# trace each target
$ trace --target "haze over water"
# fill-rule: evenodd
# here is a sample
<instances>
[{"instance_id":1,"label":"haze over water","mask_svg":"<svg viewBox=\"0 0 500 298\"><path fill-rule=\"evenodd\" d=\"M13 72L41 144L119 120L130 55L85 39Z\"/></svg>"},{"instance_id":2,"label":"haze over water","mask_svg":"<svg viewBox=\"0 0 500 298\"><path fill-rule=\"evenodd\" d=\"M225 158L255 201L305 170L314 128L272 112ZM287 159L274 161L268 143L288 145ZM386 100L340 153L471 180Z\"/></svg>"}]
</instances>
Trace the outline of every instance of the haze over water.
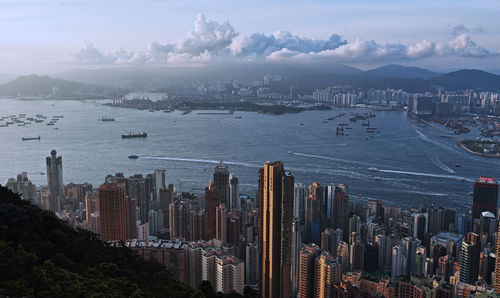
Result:
<instances>
[{"instance_id":1,"label":"haze over water","mask_svg":"<svg viewBox=\"0 0 500 298\"><path fill-rule=\"evenodd\" d=\"M460 213L470 209L472 180L482 175L500 177L500 160L471 155L456 147L454 138L440 138L443 134L430 127L422 127L404 112L376 112L376 118L371 118L371 126L377 127L382 133L367 134L360 121L353 123L349 122L350 112L370 112L362 109L339 109L273 116L247 112L236 112L232 115L199 115L195 111L189 114L152 112L102 106L101 102L83 101L16 100L3 99L0 117L23 113L29 118L41 113L47 117L46 122L24 126L0 127L0 171L0 183L5 184L8 179L25 170L36 185L46 184L45 158L53 148L63 157L64 183L91 183L95 186L102 184L106 175L122 172L127 176L137 173L147 174L156 169L166 169L167 183L173 183L183 191L200 191L211 181L214 165L222 159L239 179L242 192L254 196L257 188L258 170L266 160L282 160L295 177L295 181L307 185L316 180L325 185L331 182L349 184L351 198L378 199L404 207L419 205L426 196L428 202L454 208ZM130 132L147 131L147 139L122 139L120 135ZM352 130L346 130L349 136L336 136L336 123L348 123ZM55 114L65 116L54 126L45 125ZM346 111L345 117L324 123L324 119ZM41 141L22 141L21 137L35 137L41 135ZM114 117L114 122L97 121L103 115ZM133 154L138 155L140 159L132 160L127 157ZM380 172L368 172L369 167L376 167ZM376 181L374 176L382 178Z\"/></svg>"}]
</instances>

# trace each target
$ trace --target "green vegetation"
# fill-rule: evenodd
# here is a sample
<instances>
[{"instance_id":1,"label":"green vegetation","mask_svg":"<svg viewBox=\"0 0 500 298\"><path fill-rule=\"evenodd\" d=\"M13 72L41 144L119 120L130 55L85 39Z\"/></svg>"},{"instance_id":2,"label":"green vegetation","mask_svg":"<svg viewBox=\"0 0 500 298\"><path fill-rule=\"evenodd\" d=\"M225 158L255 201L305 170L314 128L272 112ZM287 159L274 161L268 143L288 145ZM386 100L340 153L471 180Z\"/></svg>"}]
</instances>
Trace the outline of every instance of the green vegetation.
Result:
<instances>
[{"instance_id":1,"label":"green vegetation","mask_svg":"<svg viewBox=\"0 0 500 298\"><path fill-rule=\"evenodd\" d=\"M29 297L226 297L242 297L236 294L225 295L214 293L213 288L203 283L196 290L176 281L161 265L141 259L131 249L108 246L98 239L97 235L85 230L73 230L51 212L42 210L30 202L23 200L16 194L5 188L0 186L0 296ZM246 297L255 297L255 292L245 288Z\"/></svg>"}]
</instances>

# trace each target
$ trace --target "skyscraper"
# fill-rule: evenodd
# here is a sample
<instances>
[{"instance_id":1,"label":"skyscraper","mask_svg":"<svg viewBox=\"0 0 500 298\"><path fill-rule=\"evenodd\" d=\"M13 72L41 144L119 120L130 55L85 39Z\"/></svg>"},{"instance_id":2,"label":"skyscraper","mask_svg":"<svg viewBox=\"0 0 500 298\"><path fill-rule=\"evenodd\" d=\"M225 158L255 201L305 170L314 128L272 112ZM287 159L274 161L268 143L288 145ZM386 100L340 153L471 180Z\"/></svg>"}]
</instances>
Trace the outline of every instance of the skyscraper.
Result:
<instances>
[{"instance_id":1,"label":"skyscraper","mask_svg":"<svg viewBox=\"0 0 500 298\"><path fill-rule=\"evenodd\" d=\"M304 247L300 252L299 285L299 289L298 293L300 298L313 298L315 293L315 288L313 280L314 280L315 265L315 261L317 257L321 254L321 250L316 244L312 243Z\"/></svg>"},{"instance_id":2,"label":"skyscraper","mask_svg":"<svg viewBox=\"0 0 500 298\"><path fill-rule=\"evenodd\" d=\"M322 228L324 227L322 199L323 197L323 187L317 182L315 182L309 186L309 194L306 200L305 209L305 217L306 239L307 243L314 243L320 245Z\"/></svg>"},{"instance_id":3,"label":"skyscraper","mask_svg":"<svg viewBox=\"0 0 500 298\"><path fill-rule=\"evenodd\" d=\"M210 240L216 238L216 209L219 204L219 190L215 183L211 182L209 186L205 190L205 195L206 217L207 221L206 225L205 240Z\"/></svg>"},{"instance_id":4,"label":"skyscraper","mask_svg":"<svg viewBox=\"0 0 500 298\"><path fill-rule=\"evenodd\" d=\"M498 189L498 184L493 178L487 177L480 177L480 179L474 181L474 186L472 208L472 219L479 219L482 212L487 211L491 211L496 217L497 211Z\"/></svg>"},{"instance_id":5,"label":"skyscraper","mask_svg":"<svg viewBox=\"0 0 500 298\"><path fill-rule=\"evenodd\" d=\"M120 240L124 241L127 240L127 203L124 194L125 192L123 184L109 183L105 183L98 188L99 207L100 217L100 238L105 241L116 240Z\"/></svg>"},{"instance_id":6,"label":"skyscraper","mask_svg":"<svg viewBox=\"0 0 500 298\"><path fill-rule=\"evenodd\" d=\"M220 162L217 166L216 164L215 170L213 176L213 180L215 184L219 190L219 203L224 204L229 207L229 174L227 165L225 165L221 160Z\"/></svg>"},{"instance_id":7,"label":"skyscraper","mask_svg":"<svg viewBox=\"0 0 500 298\"><path fill-rule=\"evenodd\" d=\"M273 298L290 296L291 245L294 179L290 173L285 172L283 163L279 161L275 162L267 162L259 171L260 224L259 251L259 287L261 297L266 297Z\"/></svg>"},{"instance_id":8,"label":"skyscraper","mask_svg":"<svg viewBox=\"0 0 500 298\"><path fill-rule=\"evenodd\" d=\"M461 251L459 262L460 266L460 282L471 284L478 280L479 266L480 252L480 248L479 235L471 232L467 234L467 238L462 242L462 246Z\"/></svg>"},{"instance_id":9,"label":"skyscraper","mask_svg":"<svg viewBox=\"0 0 500 298\"><path fill-rule=\"evenodd\" d=\"M238 178L232 174L230 174L229 177L229 199L230 197L229 204L229 211L231 212L234 210L241 210L241 201L239 195L239 191Z\"/></svg>"},{"instance_id":10,"label":"skyscraper","mask_svg":"<svg viewBox=\"0 0 500 298\"><path fill-rule=\"evenodd\" d=\"M335 195L333 205L333 228L339 228L343 230L343 240L347 242L348 234L348 230L349 208L348 185L340 184L335 187Z\"/></svg>"},{"instance_id":11,"label":"skyscraper","mask_svg":"<svg viewBox=\"0 0 500 298\"><path fill-rule=\"evenodd\" d=\"M495 273L495 284L496 292L499 293L500 293L500 256L500 237L497 235L500 235L500 225L499 223L497 230L496 248L496 252L495 267L494 271Z\"/></svg>"},{"instance_id":12,"label":"skyscraper","mask_svg":"<svg viewBox=\"0 0 500 298\"><path fill-rule=\"evenodd\" d=\"M332 289L333 285L340 282L342 273L341 270L341 266L331 254L327 252L322 252L320 256L316 258L315 263L314 293L315 293L314 297L321 298L326 298L333 297L333 293Z\"/></svg>"},{"instance_id":13,"label":"skyscraper","mask_svg":"<svg viewBox=\"0 0 500 298\"><path fill-rule=\"evenodd\" d=\"M226 208L224 204L220 204L220 205L216 207L216 238L224 242L225 244L227 241L227 215Z\"/></svg>"},{"instance_id":14,"label":"skyscraper","mask_svg":"<svg viewBox=\"0 0 500 298\"><path fill-rule=\"evenodd\" d=\"M49 157L46 158L47 174L47 184L49 187L50 194L59 196L61 199L63 195L63 183L62 160L62 156L56 157L57 153L56 150L52 150Z\"/></svg>"},{"instance_id":15,"label":"skyscraper","mask_svg":"<svg viewBox=\"0 0 500 298\"><path fill-rule=\"evenodd\" d=\"M165 170L161 170L157 169L158 170L154 170L154 183L153 187L154 191L154 198L156 203L159 204L160 202L160 190L165 188ZM163 210L166 211L168 210Z\"/></svg>"},{"instance_id":16,"label":"skyscraper","mask_svg":"<svg viewBox=\"0 0 500 298\"><path fill-rule=\"evenodd\" d=\"M169 205L169 216L170 238L172 239L179 238L188 239L188 226L187 228L188 220L188 206L185 202L180 200L177 200Z\"/></svg>"}]
</instances>

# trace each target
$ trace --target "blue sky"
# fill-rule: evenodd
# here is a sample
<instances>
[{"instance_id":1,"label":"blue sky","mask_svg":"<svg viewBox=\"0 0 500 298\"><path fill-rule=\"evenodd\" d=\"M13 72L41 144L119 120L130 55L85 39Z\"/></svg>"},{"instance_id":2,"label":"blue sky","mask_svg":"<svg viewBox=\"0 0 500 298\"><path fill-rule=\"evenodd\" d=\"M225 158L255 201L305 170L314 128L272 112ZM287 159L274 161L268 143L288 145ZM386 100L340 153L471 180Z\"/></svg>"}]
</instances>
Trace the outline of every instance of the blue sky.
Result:
<instances>
[{"instance_id":1,"label":"blue sky","mask_svg":"<svg viewBox=\"0 0 500 298\"><path fill-rule=\"evenodd\" d=\"M436 69L451 69L459 67L474 67L486 69L500 69L500 4L496 1L374 1L315 0L309 1L271 1L215 0L195 1L183 0L61 1L42 0L38 1L1 1L0 14L0 58L1 72L18 73L34 72L49 73L82 67L100 67L118 64L162 64L175 66L180 63L215 63L229 59L249 61L258 60L275 60L297 62L321 59L365 68L390 63L424 66ZM341 37L338 41L324 45L332 35ZM252 37L255 32L263 34ZM195 23L201 28L198 32ZM266 48L261 48L264 41Z\"/></svg>"}]
</instances>

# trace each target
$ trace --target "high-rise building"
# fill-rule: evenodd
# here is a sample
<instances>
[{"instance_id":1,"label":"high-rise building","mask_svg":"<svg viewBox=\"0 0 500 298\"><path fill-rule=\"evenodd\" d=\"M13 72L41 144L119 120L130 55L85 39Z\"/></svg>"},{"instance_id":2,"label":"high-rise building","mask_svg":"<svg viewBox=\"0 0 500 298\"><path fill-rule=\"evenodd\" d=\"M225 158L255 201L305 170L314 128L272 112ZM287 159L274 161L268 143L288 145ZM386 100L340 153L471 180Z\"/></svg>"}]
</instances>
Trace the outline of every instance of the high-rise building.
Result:
<instances>
[{"instance_id":1,"label":"high-rise building","mask_svg":"<svg viewBox=\"0 0 500 298\"><path fill-rule=\"evenodd\" d=\"M245 277L244 273L245 269L245 265L242 260L233 256L228 255L224 255L216 258L216 278L215 291L224 293L228 294L234 291L239 294L243 294L243 290L245 283Z\"/></svg>"},{"instance_id":2,"label":"high-rise building","mask_svg":"<svg viewBox=\"0 0 500 298\"><path fill-rule=\"evenodd\" d=\"M302 248L301 233L301 226L299 218L294 218L292 224L292 236L291 259L291 297L297 297L299 281L300 252Z\"/></svg>"},{"instance_id":3,"label":"high-rise building","mask_svg":"<svg viewBox=\"0 0 500 298\"><path fill-rule=\"evenodd\" d=\"M259 267L258 269L259 261L258 247L257 243L253 242L246 245L246 254L245 267L246 265L245 272L245 278L246 284L253 285L258 283L258 277Z\"/></svg>"},{"instance_id":4,"label":"high-rise building","mask_svg":"<svg viewBox=\"0 0 500 298\"><path fill-rule=\"evenodd\" d=\"M324 212L322 202L324 196L323 191L323 187L317 182L315 182L309 186L309 194L306 199L305 208L305 215L306 243L314 243L320 245L322 228L325 226L323 216Z\"/></svg>"},{"instance_id":5,"label":"high-rise building","mask_svg":"<svg viewBox=\"0 0 500 298\"><path fill-rule=\"evenodd\" d=\"M349 207L348 185L340 184L335 187L335 195L333 207L333 228L337 229L338 227L344 231L343 240L347 242L348 235L347 230L348 232Z\"/></svg>"},{"instance_id":6,"label":"high-rise building","mask_svg":"<svg viewBox=\"0 0 500 298\"><path fill-rule=\"evenodd\" d=\"M188 211L189 207L187 203L181 200L177 200L169 205L169 215L170 237L172 239L188 239Z\"/></svg>"},{"instance_id":7,"label":"high-rise building","mask_svg":"<svg viewBox=\"0 0 500 298\"><path fill-rule=\"evenodd\" d=\"M160 202L160 190L165 188L165 170L162 170L156 169L153 174L154 176L154 183L153 187L154 191L154 198L156 203L159 204Z\"/></svg>"},{"instance_id":8,"label":"high-rise building","mask_svg":"<svg viewBox=\"0 0 500 298\"><path fill-rule=\"evenodd\" d=\"M99 187L98 192L100 219L100 239L106 241L115 240L119 240L123 241L127 240L127 223L128 225L127 216L127 209L128 205L124 194L125 192L123 184L109 183L105 183Z\"/></svg>"},{"instance_id":9,"label":"high-rise building","mask_svg":"<svg viewBox=\"0 0 500 298\"><path fill-rule=\"evenodd\" d=\"M293 214L294 218L299 218L301 222L305 222L305 202L307 190L306 189L302 183L295 183L294 186L294 195Z\"/></svg>"},{"instance_id":10,"label":"high-rise building","mask_svg":"<svg viewBox=\"0 0 500 298\"><path fill-rule=\"evenodd\" d=\"M47 174L47 184L49 187L50 194L56 195L60 198L64 197L63 196L63 181L62 160L62 156L57 157L57 153L56 150L52 150L49 157L46 158Z\"/></svg>"},{"instance_id":11,"label":"high-rise building","mask_svg":"<svg viewBox=\"0 0 500 298\"><path fill-rule=\"evenodd\" d=\"M206 225L205 240L210 240L216 238L216 207L220 204L219 199L219 190L215 183L211 182L205 190L205 195L206 217L206 221L207 219Z\"/></svg>"},{"instance_id":12,"label":"high-rise building","mask_svg":"<svg viewBox=\"0 0 500 298\"><path fill-rule=\"evenodd\" d=\"M325 193L324 197L325 199L325 203L323 207L323 209L325 216L326 222L326 226L331 227L333 224L333 215L334 217L333 211L335 195L335 184L331 183L325 187Z\"/></svg>"},{"instance_id":13,"label":"high-rise building","mask_svg":"<svg viewBox=\"0 0 500 298\"><path fill-rule=\"evenodd\" d=\"M314 293L314 297L321 298L326 298L333 297L333 293L332 289L334 284L340 283L342 277L341 266L331 254L327 252L322 252L320 256L316 258L315 263Z\"/></svg>"},{"instance_id":14,"label":"high-rise building","mask_svg":"<svg viewBox=\"0 0 500 298\"><path fill-rule=\"evenodd\" d=\"M195 210L191 210L190 212L189 233L189 239L192 241L197 241L205 238L204 234L205 230L205 226L206 220L205 211L202 209L196 208Z\"/></svg>"},{"instance_id":15,"label":"high-rise building","mask_svg":"<svg viewBox=\"0 0 500 298\"><path fill-rule=\"evenodd\" d=\"M341 239L341 234L339 238L339 234L340 230L339 229L335 230L330 228L327 228L322 232L321 237L321 250L323 251L327 251L331 254L335 256L337 252L337 247L338 243Z\"/></svg>"},{"instance_id":16,"label":"high-rise building","mask_svg":"<svg viewBox=\"0 0 500 298\"><path fill-rule=\"evenodd\" d=\"M300 251L299 284L299 289L298 293L299 298L313 298L315 293L315 286L313 282L314 278L315 268L315 261L317 257L321 254L321 250L316 244L312 243L307 245Z\"/></svg>"},{"instance_id":17,"label":"high-rise building","mask_svg":"<svg viewBox=\"0 0 500 298\"><path fill-rule=\"evenodd\" d=\"M227 243L227 215L226 208L224 204L220 204L220 205L216 207L216 238L220 240L225 243L226 241Z\"/></svg>"},{"instance_id":18,"label":"high-rise building","mask_svg":"<svg viewBox=\"0 0 500 298\"><path fill-rule=\"evenodd\" d=\"M360 239L355 239L350 245L350 251L349 255L350 265L350 271L359 270L363 270L364 258L364 248L363 244Z\"/></svg>"},{"instance_id":19,"label":"high-rise building","mask_svg":"<svg viewBox=\"0 0 500 298\"><path fill-rule=\"evenodd\" d=\"M267 162L259 171L260 226L259 241L259 287L261 297L277 298L278 297L290 297L291 250L293 203L294 178L290 173L285 172L283 163L279 161L275 162Z\"/></svg>"},{"instance_id":20,"label":"high-rise building","mask_svg":"<svg viewBox=\"0 0 500 298\"><path fill-rule=\"evenodd\" d=\"M497 230L496 248L496 252L495 267L494 271L495 277L495 283L496 292L499 293L500 293L500 246L500 237L497 235L500 235L500 225L499 223Z\"/></svg>"},{"instance_id":21,"label":"high-rise building","mask_svg":"<svg viewBox=\"0 0 500 298\"><path fill-rule=\"evenodd\" d=\"M470 232L462 243L462 245L459 262L460 268L460 282L471 284L478 280L479 267L480 253L480 248L479 235L474 233Z\"/></svg>"},{"instance_id":22,"label":"high-rise building","mask_svg":"<svg viewBox=\"0 0 500 298\"><path fill-rule=\"evenodd\" d=\"M480 177L480 179L474 181L474 186L472 208L472 219L479 219L482 212L489 211L497 216L498 185L498 184L493 178L487 177Z\"/></svg>"},{"instance_id":23,"label":"high-rise building","mask_svg":"<svg viewBox=\"0 0 500 298\"><path fill-rule=\"evenodd\" d=\"M229 206L230 189L229 184L229 174L227 165L225 165L221 160L220 162L215 168L213 176L213 180L219 191L219 203L224 205Z\"/></svg>"},{"instance_id":24,"label":"high-rise building","mask_svg":"<svg viewBox=\"0 0 500 298\"><path fill-rule=\"evenodd\" d=\"M395 278L399 277L401 274L401 270L402 266L401 261L402 263L402 255L403 249L400 245L395 245L392 249L392 264L391 277L391 281L394 282Z\"/></svg>"},{"instance_id":25,"label":"high-rise building","mask_svg":"<svg viewBox=\"0 0 500 298\"><path fill-rule=\"evenodd\" d=\"M241 204L240 195L239 191L238 178L232 174L229 174L229 211L232 212L233 210L237 210L241 211Z\"/></svg>"},{"instance_id":26,"label":"high-rise building","mask_svg":"<svg viewBox=\"0 0 500 298\"><path fill-rule=\"evenodd\" d=\"M349 245L345 242L339 242L337 249L337 255L342 267L342 270L340 270L344 273L349 271Z\"/></svg>"}]
</instances>

